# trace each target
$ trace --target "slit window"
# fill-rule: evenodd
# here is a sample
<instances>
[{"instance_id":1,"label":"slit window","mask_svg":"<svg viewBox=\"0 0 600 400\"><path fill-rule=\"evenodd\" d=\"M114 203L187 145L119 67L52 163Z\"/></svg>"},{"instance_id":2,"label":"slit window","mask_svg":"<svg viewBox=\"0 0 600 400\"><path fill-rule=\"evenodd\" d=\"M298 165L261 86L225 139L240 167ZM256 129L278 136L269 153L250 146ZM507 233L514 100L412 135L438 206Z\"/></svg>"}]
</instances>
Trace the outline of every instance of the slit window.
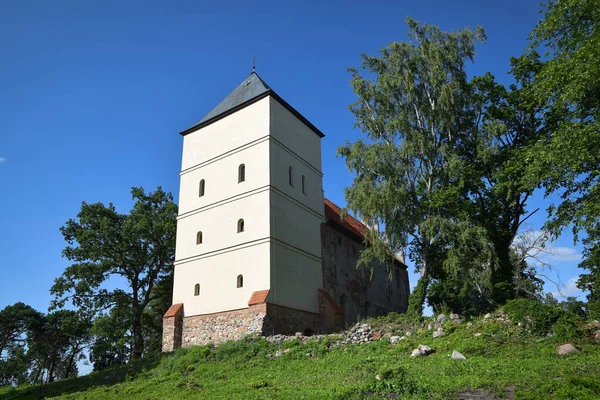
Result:
<instances>
[{"instance_id":1,"label":"slit window","mask_svg":"<svg viewBox=\"0 0 600 400\"><path fill-rule=\"evenodd\" d=\"M197 232L196 240L196 244L201 244L203 239L203 236L201 231Z\"/></svg>"},{"instance_id":2,"label":"slit window","mask_svg":"<svg viewBox=\"0 0 600 400\"><path fill-rule=\"evenodd\" d=\"M237 225L237 233L244 232L245 226L244 221L243 219L239 219Z\"/></svg>"},{"instance_id":3,"label":"slit window","mask_svg":"<svg viewBox=\"0 0 600 400\"><path fill-rule=\"evenodd\" d=\"M199 197L200 197L204 196L205 192L205 181L203 178L199 183Z\"/></svg>"},{"instance_id":4,"label":"slit window","mask_svg":"<svg viewBox=\"0 0 600 400\"><path fill-rule=\"evenodd\" d=\"M289 185L293 187L293 170L291 166L290 166L288 171L288 175Z\"/></svg>"},{"instance_id":5,"label":"slit window","mask_svg":"<svg viewBox=\"0 0 600 400\"><path fill-rule=\"evenodd\" d=\"M200 293L200 285L198 284L196 284L194 288L194 296L198 296Z\"/></svg>"},{"instance_id":6,"label":"slit window","mask_svg":"<svg viewBox=\"0 0 600 400\"><path fill-rule=\"evenodd\" d=\"M238 169L238 183L240 183L245 181L245 165L243 164L241 164Z\"/></svg>"},{"instance_id":7,"label":"slit window","mask_svg":"<svg viewBox=\"0 0 600 400\"><path fill-rule=\"evenodd\" d=\"M301 179L302 193L305 194L306 194L305 185L305 177L303 174Z\"/></svg>"},{"instance_id":8,"label":"slit window","mask_svg":"<svg viewBox=\"0 0 600 400\"><path fill-rule=\"evenodd\" d=\"M237 276L237 288L242 288L243 286L243 274L242 276L241 274Z\"/></svg>"}]
</instances>

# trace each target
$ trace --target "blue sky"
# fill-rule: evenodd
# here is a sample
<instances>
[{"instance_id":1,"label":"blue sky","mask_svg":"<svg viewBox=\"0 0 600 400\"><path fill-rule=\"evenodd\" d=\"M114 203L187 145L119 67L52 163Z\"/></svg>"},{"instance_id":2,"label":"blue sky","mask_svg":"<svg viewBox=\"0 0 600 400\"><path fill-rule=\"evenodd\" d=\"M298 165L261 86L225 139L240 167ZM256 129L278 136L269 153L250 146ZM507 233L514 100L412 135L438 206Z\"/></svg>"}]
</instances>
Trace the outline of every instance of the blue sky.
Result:
<instances>
[{"instance_id":1,"label":"blue sky","mask_svg":"<svg viewBox=\"0 0 600 400\"><path fill-rule=\"evenodd\" d=\"M508 59L526 47L526 37L540 17L538 0L492 2L476 1L389 1L231 2L163 1L61 1L32 3L8 0L0 5L0 224L0 309L19 300L45 312L50 300L49 287L69 263L60 256L65 244L58 228L78 213L82 201L112 203L123 213L131 207L130 187L140 185L149 190L159 185L177 197L182 139L177 133L198 121L251 72L251 55L257 56L257 72L272 88L327 135L322 141L325 196L344 206L343 188L351 183L351 175L335 151L340 145L359 136L347 107L354 99L346 68L360 65L360 52L373 53L390 42L406 39L405 16L450 29L481 25L487 29L488 41L477 49L476 64L468 66L470 75L491 71L501 82L508 83ZM568 234L553 244L561 257L550 257L565 284L581 272L576 268L580 247L574 247ZM540 229L546 215L540 211L528 221L530 229ZM530 210L548 205L539 193L530 203Z\"/></svg>"}]
</instances>

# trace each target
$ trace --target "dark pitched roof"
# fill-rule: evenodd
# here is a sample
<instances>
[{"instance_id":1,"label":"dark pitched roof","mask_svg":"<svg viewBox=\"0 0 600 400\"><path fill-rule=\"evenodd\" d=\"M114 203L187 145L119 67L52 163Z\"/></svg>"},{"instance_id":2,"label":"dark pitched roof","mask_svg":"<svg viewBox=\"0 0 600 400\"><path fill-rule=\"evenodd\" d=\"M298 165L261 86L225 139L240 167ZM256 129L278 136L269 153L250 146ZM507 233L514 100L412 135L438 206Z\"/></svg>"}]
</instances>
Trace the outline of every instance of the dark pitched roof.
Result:
<instances>
[{"instance_id":1,"label":"dark pitched roof","mask_svg":"<svg viewBox=\"0 0 600 400\"><path fill-rule=\"evenodd\" d=\"M321 137L325 135L319 130L303 116L280 97L260 78L256 72L253 72L202 119L196 124L180 133L183 136L212 123L259 100L269 95L276 99L287 109Z\"/></svg>"},{"instance_id":2,"label":"dark pitched roof","mask_svg":"<svg viewBox=\"0 0 600 400\"><path fill-rule=\"evenodd\" d=\"M369 228L364 224L352 216L346 213L343 219L341 218L342 211L340 207L326 198L324 200L326 217L332 222L340 226L355 236L360 240L364 240ZM395 261L405 268L408 268L400 259L394 256Z\"/></svg>"}]
</instances>

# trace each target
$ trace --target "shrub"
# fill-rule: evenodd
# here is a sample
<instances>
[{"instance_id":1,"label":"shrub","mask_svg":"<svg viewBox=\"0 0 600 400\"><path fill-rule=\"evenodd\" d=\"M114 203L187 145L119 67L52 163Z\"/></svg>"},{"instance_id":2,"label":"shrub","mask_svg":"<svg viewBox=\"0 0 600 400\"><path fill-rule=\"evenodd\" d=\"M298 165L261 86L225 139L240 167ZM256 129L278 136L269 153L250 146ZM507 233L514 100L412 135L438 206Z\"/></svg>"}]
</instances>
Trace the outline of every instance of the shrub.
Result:
<instances>
[{"instance_id":1,"label":"shrub","mask_svg":"<svg viewBox=\"0 0 600 400\"><path fill-rule=\"evenodd\" d=\"M573 314L569 313L565 313L553 324L552 329L557 338L561 340L567 340L582 337L584 333L583 329L578 325L578 322L581 322L581 318Z\"/></svg>"},{"instance_id":2,"label":"shrub","mask_svg":"<svg viewBox=\"0 0 600 400\"><path fill-rule=\"evenodd\" d=\"M516 323L520 322L530 329L531 333L542 336L547 334L551 330L552 326L565 312L559 307L546 304L536 300L528 299L516 299L508 302L503 308L508 315L511 321Z\"/></svg>"}]
</instances>

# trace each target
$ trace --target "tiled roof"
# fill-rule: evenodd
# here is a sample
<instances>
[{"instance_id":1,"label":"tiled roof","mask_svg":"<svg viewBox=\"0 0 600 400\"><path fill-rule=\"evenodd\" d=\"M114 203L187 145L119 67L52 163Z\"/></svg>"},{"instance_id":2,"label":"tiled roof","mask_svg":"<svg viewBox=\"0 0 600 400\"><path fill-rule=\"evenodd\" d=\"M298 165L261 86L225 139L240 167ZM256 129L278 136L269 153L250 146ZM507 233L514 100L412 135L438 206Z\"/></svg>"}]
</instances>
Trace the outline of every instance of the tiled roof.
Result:
<instances>
[{"instance_id":1,"label":"tiled roof","mask_svg":"<svg viewBox=\"0 0 600 400\"><path fill-rule=\"evenodd\" d=\"M269 290L260 290L262 291L257 291L253 292L248 303L249 306L259 304L265 303L269 292Z\"/></svg>"},{"instance_id":2,"label":"tiled roof","mask_svg":"<svg viewBox=\"0 0 600 400\"><path fill-rule=\"evenodd\" d=\"M363 240L369 228L364 224L355 218L348 214L345 215L343 221L341 218L341 208L329 200L325 198L324 200L325 208L325 212L326 216L334 222L340 225L351 232L358 236Z\"/></svg>"},{"instance_id":3,"label":"tiled roof","mask_svg":"<svg viewBox=\"0 0 600 400\"><path fill-rule=\"evenodd\" d=\"M172 317L176 317L180 316L183 310L183 305L184 304L180 303L178 304L174 304L170 306L170 307L164 315L163 318Z\"/></svg>"},{"instance_id":4,"label":"tiled roof","mask_svg":"<svg viewBox=\"0 0 600 400\"><path fill-rule=\"evenodd\" d=\"M341 214L341 208L329 200L325 198L324 200L325 210L325 214L328 219L341 226L361 239L365 240L364 239L369 228L364 224L352 216L346 213L342 221ZM394 257L395 260L405 267L407 266L401 260L396 257Z\"/></svg>"}]
</instances>

